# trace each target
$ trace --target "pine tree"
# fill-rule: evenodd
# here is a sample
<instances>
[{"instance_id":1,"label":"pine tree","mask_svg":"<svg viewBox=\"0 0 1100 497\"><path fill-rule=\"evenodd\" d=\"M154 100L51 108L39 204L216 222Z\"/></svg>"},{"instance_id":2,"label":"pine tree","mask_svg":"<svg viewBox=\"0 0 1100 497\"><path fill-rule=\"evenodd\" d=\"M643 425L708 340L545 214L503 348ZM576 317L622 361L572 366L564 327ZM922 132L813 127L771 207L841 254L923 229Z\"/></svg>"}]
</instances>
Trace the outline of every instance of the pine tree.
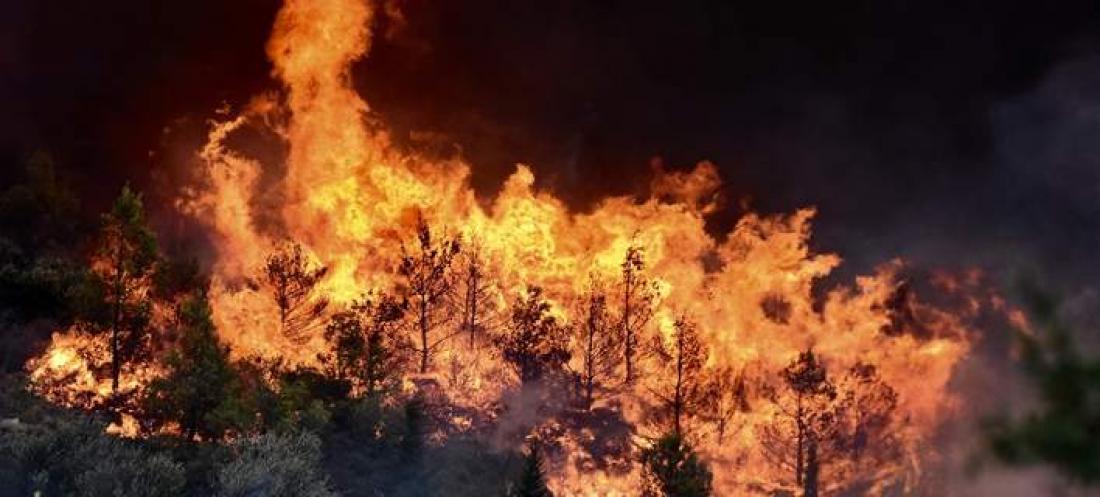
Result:
<instances>
[{"instance_id":1,"label":"pine tree","mask_svg":"<svg viewBox=\"0 0 1100 497\"><path fill-rule=\"evenodd\" d=\"M818 450L822 441L828 439L836 428L835 414L833 410L833 402L837 396L835 387L828 379L826 368L818 360L812 349L803 352L779 374L786 391L770 390L765 393L776 406L780 414L772 425L764 427L762 445L767 456L778 464L793 469L796 485L803 490L804 495L815 495L817 491L817 479L820 460Z\"/></svg>"},{"instance_id":2,"label":"pine tree","mask_svg":"<svg viewBox=\"0 0 1100 497\"><path fill-rule=\"evenodd\" d=\"M105 327L110 336L112 392L118 392L120 374L124 364L138 359L148 351L151 306L146 296L158 258L156 237L146 224L141 196L125 185L110 211L104 215L95 259L92 265L92 271L103 296L103 308L97 320L85 325L97 328Z\"/></svg>"},{"instance_id":3,"label":"pine tree","mask_svg":"<svg viewBox=\"0 0 1100 497\"><path fill-rule=\"evenodd\" d=\"M640 338L654 311L654 305L658 294L655 282L646 277L644 253L640 246L632 245L627 250L621 266L622 271L620 313L619 325L622 336L625 377L627 383L633 382L636 376L636 364Z\"/></svg>"},{"instance_id":4,"label":"pine tree","mask_svg":"<svg viewBox=\"0 0 1100 497\"><path fill-rule=\"evenodd\" d=\"M692 410L702 405L705 398L703 370L707 352L698 335L697 325L686 317L682 316L675 322L672 336L666 340L655 338L653 348L655 353L668 370L666 376L672 380L670 384L662 382L662 386L655 391L656 396L662 401L665 407L665 415L670 419L673 433L683 436L683 420Z\"/></svg>"},{"instance_id":5,"label":"pine tree","mask_svg":"<svg viewBox=\"0 0 1100 497\"><path fill-rule=\"evenodd\" d=\"M438 325L449 317L444 312L444 298L451 293L453 286L453 276L450 271L453 262L461 249L459 241L455 239L434 240L430 229L426 222L420 219L417 228L417 242L412 250L402 244L402 256L398 271L404 282L405 297L410 301L410 316L416 320L414 326L419 336L418 351L420 355L420 374L426 374L430 368L432 355L451 335L436 337Z\"/></svg>"},{"instance_id":6,"label":"pine tree","mask_svg":"<svg viewBox=\"0 0 1100 497\"><path fill-rule=\"evenodd\" d=\"M146 393L144 406L154 428L170 422L176 422L185 438L221 439L230 428L248 423L250 415L239 403L240 391L236 372L229 360L229 349L218 340L211 315L211 310L204 296L198 293L184 301L178 311L179 347L170 353L164 361L166 372L164 376L151 382Z\"/></svg>"},{"instance_id":7,"label":"pine tree","mask_svg":"<svg viewBox=\"0 0 1100 497\"><path fill-rule=\"evenodd\" d=\"M580 318L574 325L574 341L581 363L579 375L585 409L591 409L594 399L595 390L603 384L606 378L612 374L617 361L619 350L618 336L608 309L607 296L597 282L591 282L588 290L581 300L577 314Z\"/></svg>"},{"instance_id":8,"label":"pine tree","mask_svg":"<svg viewBox=\"0 0 1100 497\"><path fill-rule=\"evenodd\" d=\"M326 327L325 336L332 350L331 362L338 378L358 386L366 397L373 397L396 386L404 370L406 357L403 352L407 347L398 325L405 312L405 306L391 296L383 295L373 298L366 298L352 305L350 309L334 314Z\"/></svg>"},{"instance_id":9,"label":"pine tree","mask_svg":"<svg viewBox=\"0 0 1100 497\"><path fill-rule=\"evenodd\" d=\"M280 324L283 335L296 342L308 341L310 330L317 326L328 305L328 299L315 294L316 287L327 273L327 267L315 265L304 252L300 244L288 240L267 258L264 270L265 278L279 311Z\"/></svg>"},{"instance_id":10,"label":"pine tree","mask_svg":"<svg viewBox=\"0 0 1100 497\"><path fill-rule=\"evenodd\" d=\"M455 284L452 307L458 310L460 318L459 331L467 333L469 349L474 349L480 337L484 335L490 330L492 317L496 310L494 304L491 282L487 267L478 250L474 248L463 251Z\"/></svg>"},{"instance_id":11,"label":"pine tree","mask_svg":"<svg viewBox=\"0 0 1100 497\"><path fill-rule=\"evenodd\" d=\"M670 431L641 452L641 461L643 468L643 497L709 497L712 493L712 475L705 463L701 461L690 445L677 433Z\"/></svg>"},{"instance_id":12,"label":"pine tree","mask_svg":"<svg viewBox=\"0 0 1100 497\"><path fill-rule=\"evenodd\" d=\"M522 383L526 384L540 380L548 373L560 370L569 359L570 355L567 347L565 333L558 321L550 313L550 305L542 295L542 290L538 287L530 287L525 297L521 297L514 305L511 324L505 334L498 338L498 345L501 349L504 360L514 368Z\"/></svg>"},{"instance_id":13,"label":"pine tree","mask_svg":"<svg viewBox=\"0 0 1100 497\"><path fill-rule=\"evenodd\" d=\"M522 471L507 494L508 497L553 497L553 493L548 489L540 455L535 444L530 443L524 458Z\"/></svg>"}]
</instances>

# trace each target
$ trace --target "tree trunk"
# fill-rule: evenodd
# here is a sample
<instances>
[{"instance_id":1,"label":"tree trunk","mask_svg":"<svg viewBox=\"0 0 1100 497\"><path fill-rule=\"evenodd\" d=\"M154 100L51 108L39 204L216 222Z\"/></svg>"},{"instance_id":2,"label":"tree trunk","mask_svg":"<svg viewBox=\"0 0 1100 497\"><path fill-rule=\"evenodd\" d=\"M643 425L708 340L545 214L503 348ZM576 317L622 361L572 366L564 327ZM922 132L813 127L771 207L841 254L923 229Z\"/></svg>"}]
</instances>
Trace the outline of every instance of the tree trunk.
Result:
<instances>
[{"instance_id":1,"label":"tree trunk","mask_svg":"<svg viewBox=\"0 0 1100 497\"><path fill-rule=\"evenodd\" d=\"M811 438L807 444L807 453L805 474L803 480L803 497L818 497L818 486L819 464L817 452L817 442Z\"/></svg>"},{"instance_id":2,"label":"tree trunk","mask_svg":"<svg viewBox=\"0 0 1100 497\"><path fill-rule=\"evenodd\" d=\"M422 300L420 306L419 325L422 345L421 350L421 360L420 373L425 375L428 371L429 361L429 355L428 330L429 326L428 317L428 305L426 300Z\"/></svg>"}]
</instances>

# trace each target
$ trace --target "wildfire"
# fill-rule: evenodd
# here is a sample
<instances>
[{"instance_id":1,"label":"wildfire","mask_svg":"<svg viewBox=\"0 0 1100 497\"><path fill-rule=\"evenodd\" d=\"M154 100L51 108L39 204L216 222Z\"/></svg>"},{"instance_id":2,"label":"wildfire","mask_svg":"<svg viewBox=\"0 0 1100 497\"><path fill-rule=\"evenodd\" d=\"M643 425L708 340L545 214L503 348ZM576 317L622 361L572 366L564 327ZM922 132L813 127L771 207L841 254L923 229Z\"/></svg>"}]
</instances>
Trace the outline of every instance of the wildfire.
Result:
<instances>
[{"instance_id":1,"label":"wildfire","mask_svg":"<svg viewBox=\"0 0 1100 497\"><path fill-rule=\"evenodd\" d=\"M318 327L296 343L281 332L280 311L257 274L287 238L299 242L313 267L326 267L315 292L330 301L325 314L346 307L369 290L389 290L401 284L394 271L421 218L439 235L461 240L465 255L474 246L487 274L486 303L501 310L532 287L540 287L563 322L576 322L578 302L592 281L616 282L622 279L624 254L636 247L644 254L644 271L653 285L654 314L638 332L644 341L672 337L678 317L687 315L696 323L706 354L701 365L710 375L725 371L744 379L739 400L720 425L700 416L691 420L696 446L713 467L719 495L741 495L757 490L790 488L780 469L757 450L761 433L780 414L764 398L779 371L811 346L835 375L863 364L873 364L880 378L897 392L896 436L904 455L870 469L854 466L843 469L905 486L919 480L922 465L936 455L928 450L930 436L959 403L947 388L954 369L970 350L966 317L909 299L899 317L900 262L887 263L875 274L818 296L813 288L842 262L838 255L814 253L808 246L813 208L786 215L746 214L729 233L715 237L706 231L706 217L717 210L718 168L704 161L688 172L656 171L648 197L609 196L588 212L573 212L552 193L536 189L534 171L520 164L492 199L477 199L468 182L470 166L460 160L435 161L396 148L351 83L350 66L369 52L376 7L358 0L285 0L266 49L284 94L259 96L238 115L213 124L201 157L203 184L189 188L178 202L179 209L206 224L217 250L209 293L218 330L236 357L261 356L314 365L327 346ZM432 360L429 372L452 403L463 408L487 410L513 382L494 350L467 346L458 336L445 343ZM552 464L554 489L564 495L634 495L640 475L629 459L615 464L593 464L579 447L596 436L583 430L559 436L563 448ZM58 334L44 355L30 365L35 384L67 377L60 401L78 405L78 397L107 397L111 389L89 369L88 346L73 334ZM652 392L668 379L658 358L638 357L639 381L622 385L593 408L620 411L637 445L656 435L646 414L657 401ZM245 127L266 127L277 132L290 148L285 165L264 164L231 148L229 138ZM136 372L125 378L125 388L138 388L152 372ZM286 171L275 184L264 183L262 171L283 166ZM607 305L618 310L620 296L611 292ZM575 355L569 369L582 368ZM460 429L472 421L460 416Z\"/></svg>"}]
</instances>

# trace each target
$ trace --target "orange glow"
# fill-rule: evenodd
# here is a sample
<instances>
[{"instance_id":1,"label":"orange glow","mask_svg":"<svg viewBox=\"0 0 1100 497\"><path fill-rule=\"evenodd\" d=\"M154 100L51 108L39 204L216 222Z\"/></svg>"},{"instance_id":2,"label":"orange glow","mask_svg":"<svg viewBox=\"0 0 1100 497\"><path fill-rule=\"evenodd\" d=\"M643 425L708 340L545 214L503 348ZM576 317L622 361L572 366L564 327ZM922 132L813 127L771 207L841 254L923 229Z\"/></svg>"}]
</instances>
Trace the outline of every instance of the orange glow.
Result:
<instances>
[{"instance_id":1,"label":"orange glow","mask_svg":"<svg viewBox=\"0 0 1100 497\"><path fill-rule=\"evenodd\" d=\"M670 331L677 315L688 314L696 321L707 349L706 374L735 371L768 382L801 351L812 346L833 373L869 362L899 395L895 430L907 454L877 468L846 468L852 472L871 472L883 483L919 481L922 466L937 456L927 445L934 431L960 404L947 387L956 366L968 354L971 334L965 316L908 301L920 334L893 320L889 303L900 286L901 261L885 263L875 274L858 278L853 286L832 289L817 303L813 286L842 263L840 256L809 249L814 208L778 215L746 214L729 233L714 237L705 228L707 217L718 210L718 168L706 161L683 173L655 168L648 197L608 196L587 212L573 212L553 193L536 189L533 169L519 164L494 197L478 200L468 182L470 166L461 160L435 161L392 147L386 130L351 84L350 66L369 52L374 5L355 0L285 0L266 49L284 94L259 96L239 114L212 124L208 142L199 155L205 181L186 190L176 205L206 225L216 247L210 293L217 329L236 357L257 355L313 365L326 348L320 328L301 345L281 336L276 305L257 279L267 255L288 238L301 243L312 259L330 268L318 288L339 310L369 290L393 290L402 241L412 240L419 216L439 232L459 236L465 247L476 246L492 277L490 292L498 308L510 304L532 284L543 288L557 315L566 322L590 279L618 282L624 255L634 245L645 251L645 271L658 288L656 313L642 333L645 340ZM718 495L746 495L750 488L792 489L789 478L760 455L756 435L777 415L754 385L748 392L751 410L737 413L721 444L715 426L702 419L689 419L693 441L712 466ZM433 375L450 400L461 406L484 409L517 383L494 351L467 347L462 339L446 343L433 362ZM639 468L613 473L591 463L577 446L591 433L562 434L563 459L550 461L552 487L562 495L636 495ZM232 149L228 137L247 126L267 126L279 133L289 147L275 227L259 224L260 174L267 166ZM30 366L36 383L47 377L73 377L69 394L106 395L69 335L57 335L45 355ZM613 389L597 405L620 408L639 445L657 433L644 414L654 403L651 385L668 379L644 373L659 370L652 358L641 358L639 383ZM471 421L458 419L459 432Z\"/></svg>"}]
</instances>

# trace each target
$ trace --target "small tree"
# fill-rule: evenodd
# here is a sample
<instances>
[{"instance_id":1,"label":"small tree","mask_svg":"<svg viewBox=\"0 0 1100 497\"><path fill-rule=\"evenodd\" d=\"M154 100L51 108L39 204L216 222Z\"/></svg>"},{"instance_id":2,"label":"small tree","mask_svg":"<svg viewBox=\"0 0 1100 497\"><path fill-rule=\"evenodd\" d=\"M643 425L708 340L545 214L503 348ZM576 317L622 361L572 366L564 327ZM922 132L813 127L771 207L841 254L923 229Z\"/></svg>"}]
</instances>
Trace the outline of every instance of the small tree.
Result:
<instances>
[{"instance_id":1,"label":"small tree","mask_svg":"<svg viewBox=\"0 0 1100 497\"><path fill-rule=\"evenodd\" d=\"M181 304L178 313L180 343L178 349L171 352L165 360L166 374L150 383L144 404L148 415L156 428L170 421L177 422L184 437L190 439L197 436L210 440L222 438L228 429L247 424L251 414L242 410L238 400L240 391L236 373L229 360L229 349L219 342L211 316L211 311L204 295L194 295Z\"/></svg>"},{"instance_id":2,"label":"small tree","mask_svg":"<svg viewBox=\"0 0 1100 497\"><path fill-rule=\"evenodd\" d=\"M465 332L468 336L469 349L475 349L479 336L484 335L490 326L491 317L495 309L490 278L485 263L476 249L463 252L456 280L454 295L454 308L458 310L461 321L459 325L459 332Z\"/></svg>"},{"instance_id":3,"label":"small tree","mask_svg":"<svg viewBox=\"0 0 1100 497\"><path fill-rule=\"evenodd\" d=\"M158 258L156 237L146 224L141 196L125 185L110 211L104 215L95 259L92 265L92 271L103 296L104 309L94 321L85 325L100 329L105 327L110 334L112 392L117 393L123 364L137 359L148 351L151 306L146 296Z\"/></svg>"},{"instance_id":4,"label":"small tree","mask_svg":"<svg viewBox=\"0 0 1100 497\"><path fill-rule=\"evenodd\" d=\"M553 497L553 493L548 488L541 458L535 444L529 442L527 452L524 457L523 466L519 476L506 494L509 497Z\"/></svg>"},{"instance_id":5,"label":"small tree","mask_svg":"<svg viewBox=\"0 0 1100 497\"><path fill-rule=\"evenodd\" d=\"M706 359L707 352L698 335L697 325L687 318L682 316L675 322L672 336L666 339L655 338L653 348L654 352L667 369L671 383L662 383L662 387L653 392L665 405L665 413L671 420L673 434L682 435L682 422L684 417L695 408L701 406L705 399L704 380L702 372Z\"/></svg>"},{"instance_id":6,"label":"small tree","mask_svg":"<svg viewBox=\"0 0 1100 497\"><path fill-rule=\"evenodd\" d=\"M304 252L300 244L288 241L267 258L264 270L265 278L279 311L279 317L282 334L294 341L301 342L308 340L310 330L317 326L328 305L328 299L315 295L316 287L327 273L327 267L315 265Z\"/></svg>"},{"instance_id":7,"label":"small tree","mask_svg":"<svg viewBox=\"0 0 1100 497\"><path fill-rule=\"evenodd\" d=\"M717 441L719 445L723 444L726 435L730 430L730 424L738 413L744 413L751 410L748 399L748 391L743 370L736 373L729 367L718 369L712 372L708 381L704 387L706 399L704 403L704 416L715 425Z\"/></svg>"},{"instance_id":8,"label":"small tree","mask_svg":"<svg viewBox=\"0 0 1100 497\"><path fill-rule=\"evenodd\" d=\"M399 380L405 364L405 356L402 352L406 347L398 326L405 312L405 305L387 294L373 299L367 298L353 304L349 310L334 314L326 327L325 336L332 349L332 356L337 377L355 384L362 389L364 396L373 397L394 387Z\"/></svg>"},{"instance_id":9,"label":"small tree","mask_svg":"<svg viewBox=\"0 0 1100 497\"><path fill-rule=\"evenodd\" d=\"M639 338L654 312L654 306L658 293L654 282L646 277L643 247L632 245L627 250L622 264L621 297L621 304L619 324L622 336L622 344L625 373L625 379L628 383L634 381L636 374L636 361L639 350Z\"/></svg>"},{"instance_id":10,"label":"small tree","mask_svg":"<svg viewBox=\"0 0 1100 497\"><path fill-rule=\"evenodd\" d=\"M562 328L557 321L550 313L550 304L545 300L539 287L530 287L525 297L518 299L513 308L511 324L506 333L498 339L498 345L502 351L504 360L512 366L524 384L542 379L547 373L561 369L570 357Z\"/></svg>"},{"instance_id":11,"label":"small tree","mask_svg":"<svg viewBox=\"0 0 1100 497\"><path fill-rule=\"evenodd\" d=\"M608 310L607 297L597 283L593 282L581 300L577 314L581 318L573 325L575 347L581 360L581 368L579 375L585 409L591 409L593 403L595 389L603 384L606 378L612 375L619 356L619 342L613 319Z\"/></svg>"},{"instance_id":12,"label":"small tree","mask_svg":"<svg viewBox=\"0 0 1100 497\"><path fill-rule=\"evenodd\" d=\"M771 425L764 427L762 445L766 456L778 464L793 469L796 485L803 489L804 495L816 495L819 458L818 452L819 442L832 436L836 426L833 402L837 396L835 386L828 380L826 369L818 360L812 350L806 350L780 373L785 390L768 389L765 394L777 407L779 415Z\"/></svg>"},{"instance_id":13,"label":"small tree","mask_svg":"<svg viewBox=\"0 0 1100 497\"><path fill-rule=\"evenodd\" d=\"M709 497L712 493L712 474L704 462L700 460L691 447L678 433L669 432L641 452L641 461L643 469L643 497Z\"/></svg>"},{"instance_id":14,"label":"small tree","mask_svg":"<svg viewBox=\"0 0 1100 497\"><path fill-rule=\"evenodd\" d=\"M411 316L415 321L415 327L419 340L417 347L420 354L420 374L427 373L430 367L432 353L452 335L433 337L439 324L449 317L441 306L445 297L451 292L453 285L453 277L450 273L451 264L460 251L460 244L457 239L433 240L429 226L421 218L417 227L417 242L411 252L403 243L402 248L402 256L398 271L404 281L404 291L411 305Z\"/></svg>"}]
</instances>

